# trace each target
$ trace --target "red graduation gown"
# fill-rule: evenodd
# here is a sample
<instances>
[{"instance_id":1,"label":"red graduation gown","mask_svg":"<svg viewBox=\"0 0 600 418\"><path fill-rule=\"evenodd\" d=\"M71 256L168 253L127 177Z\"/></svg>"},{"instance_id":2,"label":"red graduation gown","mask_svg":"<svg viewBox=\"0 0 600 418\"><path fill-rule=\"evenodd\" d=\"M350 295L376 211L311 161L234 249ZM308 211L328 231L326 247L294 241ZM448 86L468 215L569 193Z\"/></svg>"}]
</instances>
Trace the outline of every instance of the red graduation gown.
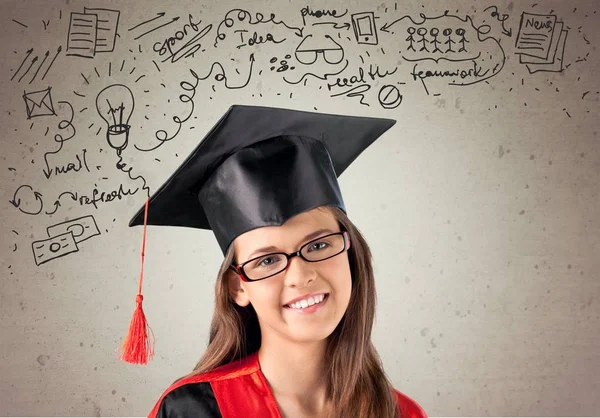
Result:
<instances>
[{"instance_id":1,"label":"red graduation gown","mask_svg":"<svg viewBox=\"0 0 600 418\"><path fill-rule=\"evenodd\" d=\"M149 418L248 418L252 417L269 418L283 418L266 379L261 370L258 358L258 351L242 359L222 366L212 371L199 375L183 379L173 384L165 391L149 414ZM394 389L403 418L427 418L425 411L413 400L400 392Z\"/></svg>"}]
</instances>

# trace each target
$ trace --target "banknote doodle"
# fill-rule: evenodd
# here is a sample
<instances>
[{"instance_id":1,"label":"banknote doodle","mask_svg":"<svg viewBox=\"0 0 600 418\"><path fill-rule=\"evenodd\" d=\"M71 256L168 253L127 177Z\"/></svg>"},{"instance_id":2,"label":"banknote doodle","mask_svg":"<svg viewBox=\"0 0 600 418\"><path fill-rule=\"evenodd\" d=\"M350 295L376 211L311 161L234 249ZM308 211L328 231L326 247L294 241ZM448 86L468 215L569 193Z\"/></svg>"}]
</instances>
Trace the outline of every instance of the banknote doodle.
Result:
<instances>
[{"instance_id":1,"label":"banknote doodle","mask_svg":"<svg viewBox=\"0 0 600 418\"><path fill-rule=\"evenodd\" d=\"M38 266L52 260L60 258L72 253L80 251L77 245L93 237L101 234L93 215L86 216L67 221L52 225L47 228L47 232L48 238L31 242L35 264Z\"/></svg>"}]
</instances>

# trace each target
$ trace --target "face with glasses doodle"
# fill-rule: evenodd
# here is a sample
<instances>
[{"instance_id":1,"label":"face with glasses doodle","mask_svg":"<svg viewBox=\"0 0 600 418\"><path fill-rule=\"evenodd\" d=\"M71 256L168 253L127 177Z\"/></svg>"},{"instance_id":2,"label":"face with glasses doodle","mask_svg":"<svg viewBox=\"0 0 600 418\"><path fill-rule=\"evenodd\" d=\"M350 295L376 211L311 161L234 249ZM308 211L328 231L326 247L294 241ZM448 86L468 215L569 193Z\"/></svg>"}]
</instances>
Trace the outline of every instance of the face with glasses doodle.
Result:
<instances>
[{"instance_id":1,"label":"face with glasses doodle","mask_svg":"<svg viewBox=\"0 0 600 418\"><path fill-rule=\"evenodd\" d=\"M340 322L348 306L352 285L348 254L351 243L347 232L343 231L331 212L326 207L319 207L295 216L282 225L257 228L238 236L233 243L236 255L235 262L230 269L228 282L230 294L236 303L241 306L252 305L257 314L261 331L262 343L280 343L325 341ZM299 302L289 303L299 298Z\"/></svg>"}]
</instances>

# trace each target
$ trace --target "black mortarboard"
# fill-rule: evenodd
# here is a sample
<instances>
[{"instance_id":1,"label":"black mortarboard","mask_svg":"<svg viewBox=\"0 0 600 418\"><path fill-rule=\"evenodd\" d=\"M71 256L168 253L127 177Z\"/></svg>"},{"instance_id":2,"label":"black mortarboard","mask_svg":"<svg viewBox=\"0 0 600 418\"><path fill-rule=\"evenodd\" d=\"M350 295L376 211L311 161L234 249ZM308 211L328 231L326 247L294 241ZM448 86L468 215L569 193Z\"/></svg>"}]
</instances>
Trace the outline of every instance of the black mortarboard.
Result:
<instances>
[{"instance_id":1,"label":"black mortarboard","mask_svg":"<svg viewBox=\"0 0 600 418\"><path fill-rule=\"evenodd\" d=\"M390 119L338 115L256 106L234 105L227 111L176 171L148 200L147 225L181 226L213 230L224 255L233 240L243 233L258 227L282 224L293 216L321 205L337 206L346 211L337 180L338 176L355 160L357 156L396 122ZM130 221L129 226L144 225L144 206Z\"/></svg>"}]
</instances>

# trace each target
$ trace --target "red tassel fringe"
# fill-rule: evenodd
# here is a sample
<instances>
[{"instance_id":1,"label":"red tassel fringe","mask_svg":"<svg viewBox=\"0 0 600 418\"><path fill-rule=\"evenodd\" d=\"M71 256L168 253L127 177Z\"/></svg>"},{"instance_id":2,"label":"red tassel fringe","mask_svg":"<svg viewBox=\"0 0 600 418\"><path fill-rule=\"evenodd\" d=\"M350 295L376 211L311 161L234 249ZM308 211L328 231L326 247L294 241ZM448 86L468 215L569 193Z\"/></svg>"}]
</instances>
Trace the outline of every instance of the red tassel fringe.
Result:
<instances>
[{"instance_id":1,"label":"red tassel fringe","mask_svg":"<svg viewBox=\"0 0 600 418\"><path fill-rule=\"evenodd\" d=\"M136 298L136 308L130 323L128 333L121 346L121 354L120 359L126 362L134 364L147 364L149 359L153 358L154 354L154 347L155 339L152 331L147 322L142 306L143 295L138 294ZM148 339L151 335L152 340Z\"/></svg>"}]
</instances>

